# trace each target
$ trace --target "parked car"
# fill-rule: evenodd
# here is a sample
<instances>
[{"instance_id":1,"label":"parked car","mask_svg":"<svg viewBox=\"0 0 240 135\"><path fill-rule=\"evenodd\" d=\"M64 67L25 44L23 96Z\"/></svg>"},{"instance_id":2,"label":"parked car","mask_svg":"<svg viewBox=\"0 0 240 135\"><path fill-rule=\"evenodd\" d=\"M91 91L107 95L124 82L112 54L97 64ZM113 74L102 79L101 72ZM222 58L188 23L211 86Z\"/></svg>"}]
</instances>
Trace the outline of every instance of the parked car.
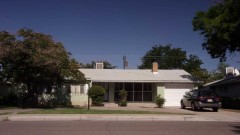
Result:
<instances>
[{"instance_id":1,"label":"parked car","mask_svg":"<svg viewBox=\"0 0 240 135\"><path fill-rule=\"evenodd\" d=\"M195 111L199 109L208 108L213 108L211 109L215 112L217 112L220 107L221 109L222 104L221 104L219 96L214 92L209 90L191 90L193 91L186 92L184 96L183 97L180 102L182 110L183 109L185 109L185 107L190 107Z\"/></svg>"}]
</instances>

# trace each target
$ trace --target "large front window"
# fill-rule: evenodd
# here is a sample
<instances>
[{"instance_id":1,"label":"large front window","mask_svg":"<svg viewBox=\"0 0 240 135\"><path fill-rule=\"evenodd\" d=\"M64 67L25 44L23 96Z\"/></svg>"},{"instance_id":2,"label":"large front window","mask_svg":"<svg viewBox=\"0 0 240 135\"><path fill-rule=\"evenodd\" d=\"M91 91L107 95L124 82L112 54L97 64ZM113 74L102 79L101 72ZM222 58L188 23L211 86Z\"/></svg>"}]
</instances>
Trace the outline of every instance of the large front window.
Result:
<instances>
[{"instance_id":1,"label":"large front window","mask_svg":"<svg viewBox=\"0 0 240 135\"><path fill-rule=\"evenodd\" d=\"M152 100L152 84L150 83L115 83L115 93L114 100L117 101L119 100L119 91L125 89L123 90L127 91L128 96L127 97L127 101L134 102L153 101Z\"/></svg>"}]
</instances>

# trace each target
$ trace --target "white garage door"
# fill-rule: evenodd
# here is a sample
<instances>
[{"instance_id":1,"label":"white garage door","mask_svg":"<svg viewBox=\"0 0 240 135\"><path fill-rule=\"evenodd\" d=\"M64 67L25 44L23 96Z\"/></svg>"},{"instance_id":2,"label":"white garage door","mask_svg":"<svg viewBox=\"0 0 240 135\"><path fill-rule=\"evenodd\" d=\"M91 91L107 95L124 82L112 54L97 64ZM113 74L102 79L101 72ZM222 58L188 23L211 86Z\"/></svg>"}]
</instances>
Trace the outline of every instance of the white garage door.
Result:
<instances>
[{"instance_id":1,"label":"white garage door","mask_svg":"<svg viewBox=\"0 0 240 135\"><path fill-rule=\"evenodd\" d=\"M185 93L185 92L190 90L194 87L193 86L192 84L165 84L164 97L166 99L165 106L180 106L180 101Z\"/></svg>"}]
</instances>

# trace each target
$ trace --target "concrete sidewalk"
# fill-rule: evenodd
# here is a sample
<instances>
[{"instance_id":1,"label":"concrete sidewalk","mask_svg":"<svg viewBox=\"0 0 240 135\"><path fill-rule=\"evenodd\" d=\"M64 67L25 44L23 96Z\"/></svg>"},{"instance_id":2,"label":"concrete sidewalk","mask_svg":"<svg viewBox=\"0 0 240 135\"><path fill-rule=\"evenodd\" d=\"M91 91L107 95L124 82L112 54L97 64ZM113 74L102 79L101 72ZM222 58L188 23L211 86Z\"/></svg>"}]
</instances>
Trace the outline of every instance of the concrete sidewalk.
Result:
<instances>
[{"instance_id":1,"label":"concrete sidewalk","mask_svg":"<svg viewBox=\"0 0 240 135\"><path fill-rule=\"evenodd\" d=\"M222 117L224 118L218 117L210 117L199 115L134 115L111 115L107 114L103 115L91 114L77 114L71 115L67 114L43 115L31 115L27 114L29 115L14 115L8 116L7 120L12 121L74 121L87 120L94 121L98 120L103 121L215 121L234 122L240 122L240 118L236 118Z\"/></svg>"},{"instance_id":2,"label":"concrete sidewalk","mask_svg":"<svg viewBox=\"0 0 240 135\"><path fill-rule=\"evenodd\" d=\"M18 112L23 112L35 110L37 109L4 109L0 110L0 114L6 112L10 112L9 114L1 115L0 116L0 121L72 121L87 120L94 121L99 120L104 121L102 120L109 121L213 121L236 122L240 122L240 113L238 112L233 112L225 110L220 109L219 112L212 112L211 110L197 111L193 111L190 109L180 109L179 107L175 107L155 108L154 106L150 106L151 104L147 106L143 106L140 104L139 106L133 105L135 106L121 107L91 107L91 109L100 110L104 109L105 110L131 110L146 111L165 112L174 113L178 113L180 114L123 114L18 114ZM181 115L180 113L185 114L187 115Z\"/></svg>"}]
</instances>

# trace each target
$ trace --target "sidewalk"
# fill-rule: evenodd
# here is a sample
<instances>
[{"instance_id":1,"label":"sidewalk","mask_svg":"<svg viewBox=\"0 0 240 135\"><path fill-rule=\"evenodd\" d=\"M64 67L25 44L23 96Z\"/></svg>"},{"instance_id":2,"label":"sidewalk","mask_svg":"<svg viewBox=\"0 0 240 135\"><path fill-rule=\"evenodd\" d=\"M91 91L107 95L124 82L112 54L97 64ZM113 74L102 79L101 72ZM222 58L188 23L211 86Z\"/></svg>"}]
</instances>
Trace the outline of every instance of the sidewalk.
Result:
<instances>
[{"instance_id":1,"label":"sidewalk","mask_svg":"<svg viewBox=\"0 0 240 135\"><path fill-rule=\"evenodd\" d=\"M181 109L178 107L174 107L156 108L153 106L138 106L134 105L136 106L120 107L91 107L91 109L96 109L102 110L100 109L109 110L130 110L153 111L161 112L178 113L185 113L190 115L184 115L176 114L178 115L168 114L17 114L18 112L22 112L36 110L34 109L8 109L0 110L0 114L6 112L11 112L10 114L4 115L0 115L0 121L77 121L84 120L97 121L95 120L106 121L213 121L236 122L240 122L240 113L227 111L223 110L219 110L219 112L213 112L209 110L201 111L197 112L193 111L190 110L192 109Z\"/></svg>"}]
</instances>

